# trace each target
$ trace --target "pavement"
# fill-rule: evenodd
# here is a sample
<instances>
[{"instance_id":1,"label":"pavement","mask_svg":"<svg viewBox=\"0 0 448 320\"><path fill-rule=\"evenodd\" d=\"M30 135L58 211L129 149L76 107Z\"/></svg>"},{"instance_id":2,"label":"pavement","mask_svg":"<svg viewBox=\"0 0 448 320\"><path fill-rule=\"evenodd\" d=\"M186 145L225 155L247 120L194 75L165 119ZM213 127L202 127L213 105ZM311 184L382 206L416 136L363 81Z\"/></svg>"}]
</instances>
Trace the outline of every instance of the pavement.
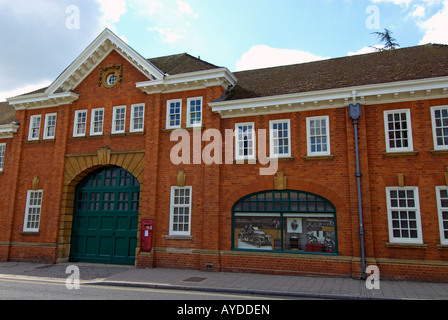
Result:
<instances>
[{"instance_id":1,"label":"pavement","mask_svg":"<svg viewBox=\"0 0 448 320\"><path fill-rule=\"evenodd\" d=\"M96 264L77 263L76 265L79 269L80 285L99 285L196 291L222 293L251 294L289 299L294 298L326 299L337 300L448 300L448 283L432 283L424 282L380 279L380 289L367 289L366 281L352 278L279 275L218 272L210 272L195 270L157 268L151 269L138 269L134 267ZM13 262L0 262L0 279L59 282L65 283L71 272L66 273L67 267L74 264L66 263L48 265L35 263Z\"/></svg>"}]
</instances>

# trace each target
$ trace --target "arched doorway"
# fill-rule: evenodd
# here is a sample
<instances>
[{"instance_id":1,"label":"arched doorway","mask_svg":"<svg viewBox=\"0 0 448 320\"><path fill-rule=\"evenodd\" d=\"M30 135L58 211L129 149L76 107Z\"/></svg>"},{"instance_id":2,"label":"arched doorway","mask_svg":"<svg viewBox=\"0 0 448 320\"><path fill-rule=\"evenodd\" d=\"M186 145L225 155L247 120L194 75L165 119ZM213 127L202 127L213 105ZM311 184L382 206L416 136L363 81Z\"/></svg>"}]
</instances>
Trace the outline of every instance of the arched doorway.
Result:
<instances>
[{"instance_id":1,"label":"arched doorway","mask_svg":"<svg viewBox=\"0 0 448 320\"><path fill-rule=\"evenodd\" d=\"M275 252L337 255L338 251L337 246L336 208L330 201L318 195L307 192L292 190L269 190L245 196L235 203L232 209L232 250L266 251Z\"/></svg>"},{"instance_id":2,"label":"arched doorway","mask_svg":"<svg viewBox=\"0 0 448 320\"><path fill-rule=\"evenodd\" d=\"M76 187L70 253L70 262L88 262L127 265L135 265L135 253L137 245L140 183L133 175L123 168L115 167L106 167L93 172L83 179Z\"/></svg>"}]
</instances>

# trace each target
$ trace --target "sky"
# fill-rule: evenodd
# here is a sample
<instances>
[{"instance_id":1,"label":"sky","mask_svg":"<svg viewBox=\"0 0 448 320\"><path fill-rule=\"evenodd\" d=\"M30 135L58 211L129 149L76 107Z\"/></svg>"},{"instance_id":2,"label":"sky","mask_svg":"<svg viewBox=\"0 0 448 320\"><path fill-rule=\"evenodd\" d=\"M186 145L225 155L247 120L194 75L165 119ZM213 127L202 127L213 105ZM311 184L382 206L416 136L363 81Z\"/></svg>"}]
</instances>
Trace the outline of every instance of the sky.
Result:
<instances>
[{"instance_id":1,"label":"sky","mask_svg":"<svg viewBox=\"0 0 448 320\"><path fill-rule=\"evenodd\" d=\"M431 43L448 44L448 0L217 0L0 0L0 101L50 85L83 51L106 27L110 29L144 57L151 58L185 52L218 66L227 67L231 72L291 64L372 52L375 45L379 45L378 38L374 33L389 29L401 48Z\"/></svg>"}]
</instances>

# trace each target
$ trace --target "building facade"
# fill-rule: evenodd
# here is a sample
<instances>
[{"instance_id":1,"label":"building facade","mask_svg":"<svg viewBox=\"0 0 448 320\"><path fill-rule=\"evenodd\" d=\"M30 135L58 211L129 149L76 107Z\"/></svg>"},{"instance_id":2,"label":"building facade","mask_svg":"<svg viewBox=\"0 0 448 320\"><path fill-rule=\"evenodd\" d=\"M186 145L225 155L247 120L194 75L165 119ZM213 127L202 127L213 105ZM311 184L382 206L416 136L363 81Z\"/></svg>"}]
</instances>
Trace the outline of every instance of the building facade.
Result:
<instances>
[{"instance_id":1,"label":"building facade","mask_svg":"<svg viewBox=\"0 0 448 320\"><path fill-rule=\"evenodd\" d=\"M134 265L138 267L166 267L224 271L360 277L364 275L367 266L376 265L384 278L416 279L438 281L448 281L448 46L428 45L304 64L233 73L187 54L145 59L108 30L106 30L47 88L0 103L0 261L89 262Z\"/></svg>"}]
</instances>

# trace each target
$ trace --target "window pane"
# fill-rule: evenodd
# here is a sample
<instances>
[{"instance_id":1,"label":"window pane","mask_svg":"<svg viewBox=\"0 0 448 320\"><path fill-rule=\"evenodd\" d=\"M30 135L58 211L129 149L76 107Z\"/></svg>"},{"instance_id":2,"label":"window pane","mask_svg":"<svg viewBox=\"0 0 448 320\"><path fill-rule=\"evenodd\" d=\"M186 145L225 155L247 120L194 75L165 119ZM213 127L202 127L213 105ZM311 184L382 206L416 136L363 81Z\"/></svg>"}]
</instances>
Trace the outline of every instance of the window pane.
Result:
<instances>
[{"instance_id":1,"label":"window pane","mask_svg":"<svg viewBox=\"0 0 448 320\"><path fill-rule=\"evenodd\" d=\"M393 237L403 239L418 239L418 227L416 202L415 198L416 194L414 190L406 190L402 189L400 190L390 190L389 195L390 200L389 207L395 209L390 213L392 232Z\"/></svg>"},{"instance_id":2,"label":"window pane","mask_svg":"<svg viewBox=\"0 0 448 320\"><path fill-rule=\"evenodd\" d=\"M409 148L410 145L408 128L409 126L407 120L408 119L407 112L398 111L387 115L387 126L389 131L388 134L389 144L389 148L393 149L395 148L399 149L400 148Z\"/></svg>"},{"instance_id":3,"label":"window pane","mask_svg":"<svg viewBox=\"0 0 448 320\"><path fill-rule=\"evenodd\" d=\"M190 215L191 193L189 187L179 188L181 187L172 188L171 214L171 230L174 232L178 232L182 234L189 234L190 226L189 227L190 219Z\"/></svg>"},{"instance_id":4,"label":"window pane","mask_svg":"<svg viewBox=\"0 0 448 320\"><path fill-rule=\"evenodd\" d=\"M327 118L321 118L317 119L308 119L308 135L309 151L312 153L322 154L326 154L329 152L328 123Z\"/></svg>"}]
</instances>

